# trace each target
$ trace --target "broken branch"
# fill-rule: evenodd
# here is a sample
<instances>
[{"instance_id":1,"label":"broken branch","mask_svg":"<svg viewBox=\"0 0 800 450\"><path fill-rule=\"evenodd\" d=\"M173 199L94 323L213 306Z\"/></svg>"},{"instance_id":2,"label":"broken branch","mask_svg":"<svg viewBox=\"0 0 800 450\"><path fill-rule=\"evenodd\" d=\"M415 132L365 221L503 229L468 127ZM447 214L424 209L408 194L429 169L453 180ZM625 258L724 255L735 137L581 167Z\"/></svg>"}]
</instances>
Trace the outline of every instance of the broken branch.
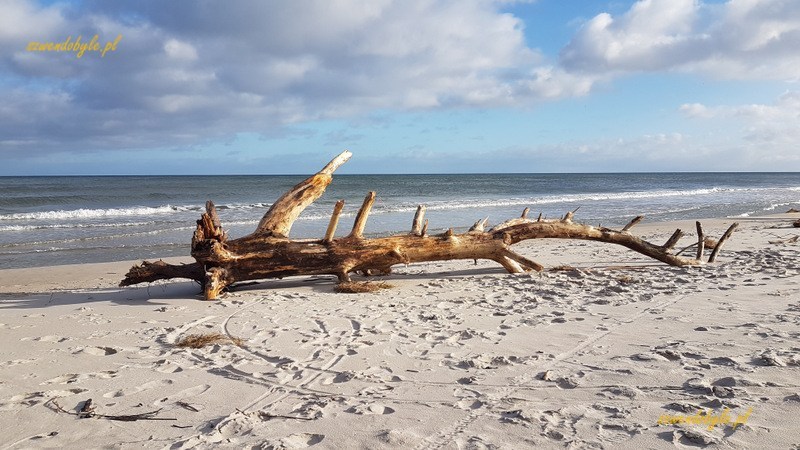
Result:
<instances>
[{"instance_id":1,"label":"broken branch","mask_svg":"<svg viewBox=\"0 0 800 450\"><path fill-rule=\"evenodd\" d=\"M367 194L362 205L357 214L350 237L356 237L361 238L363 234L370 211L375 201L376 194L374 191Z\"/></svg>"},{"instance_id":2,"label":"broken branch","mask_svg":"<svg viewBox=\"0 0 800 450\"><path fill-rule=\"evenodd\" d=\"M339 200L335 205L325 236L323 241L327 243L331 241L335 234L338 224L339 219L344 206L344 200Z\"/></svg>"}]
</instances>

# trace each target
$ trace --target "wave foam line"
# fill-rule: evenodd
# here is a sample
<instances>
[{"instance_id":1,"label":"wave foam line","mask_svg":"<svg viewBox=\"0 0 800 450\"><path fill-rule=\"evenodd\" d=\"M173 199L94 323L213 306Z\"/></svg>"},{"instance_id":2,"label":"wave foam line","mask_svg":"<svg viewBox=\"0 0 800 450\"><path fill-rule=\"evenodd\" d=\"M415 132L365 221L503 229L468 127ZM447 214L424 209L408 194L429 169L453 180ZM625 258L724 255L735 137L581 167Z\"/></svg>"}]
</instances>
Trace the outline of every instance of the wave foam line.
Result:
<instances>
[{"instance_id":1,"label":"wave foam line","mask_svg":"<svg viewBox=\"0 0 800 450\"><path fill-rule=\"evenodd\" d=\"M157 207L141 207L121 208L99 209L88 209L45 211L28 213L0 214L0 220L56 220L87 219L130 216L144 216L156 214L167 214L186 211L197 211L201 210L201 206L177 206L166 205Z\"/></svg>"},{"instance_id":2,"label":"wave foam line","mask_svg":"<svg viewBox=\"0 0 800 450\"><path fill-rule=\"evenodd\" d=\"M0 226L0 231L7 231L11 232L45 230L56 229L79 228L120 228L146 226L151 226L160 222L151 221L149 222L134 222L112 223L69 224L57 224L35 225L6 225ZM176 222L162 222L165 223L178 223Z\"/></svg>"},{"instance_id":3,"label":"wave foam line","mask_svg":"<svg viewBox=\"0 0 800 450\"><path fill-rule=\"evenodd\" d=\"M436 201L424 203L428 210L446 210L488 207L495 207L531 205L542 205L564 203L589 202L616 200L643 199L695 196L723 193L748 191L752 189L729 189L716 187L703 189L669 191L665 190L653 191L641 191L610 193L592 193L557 196L521 198L495 199L474 199L458 201ZM406 205L394 206L378 209L375 213L405 212L416 211L417 205Z\"/></svg>"},{"instance_id":4,"label":"wave foam line","mask_svg":"<svg viewBox=\"0 0 800 450\"><path fill-rule=\"evenodd\" d=\"M76 238L60 239L37 241L16 242L7 244L0 244L0 248L9 248L31 246L39 246L82 242L88 242L102 240L120 240L133 237L148 236L153 236L173 232L178 232L196 229L192 226L185 226L187 227L167 228L138 232L109 235L87 236Z\"/></svg>"},{"instance_id":5,"label":"wave foam line","mask_svg":"<svg viewBox=\"0 0 800 450\"><path fill-rule=\"evenodd\" d=\"M160 243L158 244L132 245L112 246L77 247L52 247L18 251L8 251L0 250L0 256L5 255L19 255L36 254L60 252L83 253L87 253L93 251L128 250L151 249L164 249L179 248L186 243Z\"/></svg>"},{"instance_id":6,"label":"wave foam line","mask_svg":"<svg viewBox=\"0 0 800 450\"><path fill-rule=\"evenodd\" d=\"M62 210L56 210L26 213L0 214L0 220L60 220L105 218L110 217L143 216L158 214L166 214L189 211L203 211L204 207L197 205L185 205L179 206L163 205L156 207L137 206L128 208L90 209ZM240 203L242 204L217 205L217 210L242 210L265 209L271 206L271 203ZM7 229L13 231L20 229Z\"/></svg>"}]
</instances>

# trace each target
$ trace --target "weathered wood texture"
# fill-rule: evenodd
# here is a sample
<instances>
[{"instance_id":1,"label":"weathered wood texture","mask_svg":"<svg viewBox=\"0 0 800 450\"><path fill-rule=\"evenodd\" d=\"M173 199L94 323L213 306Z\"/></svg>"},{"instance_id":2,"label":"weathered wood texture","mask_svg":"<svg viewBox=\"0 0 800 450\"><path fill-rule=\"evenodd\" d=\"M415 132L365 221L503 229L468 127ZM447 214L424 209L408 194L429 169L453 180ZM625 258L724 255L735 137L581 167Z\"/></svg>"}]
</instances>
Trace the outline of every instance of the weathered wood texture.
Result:
<instances>
[{"instance_id":1,"label":"weathered wood texture","mask_svg":"<svg viewBox=\"0 0 800 450\"><path fill-rule=\"evenodd\" d=\"M254 233L237 239L229 240L222 227L213 202L208 202L192 239L191 254L196 260L195 264L173 265L162 262L145 262L132 268L120 285L124 286L163 279L184 278L196 280L203 285L205 299L216 299L228 285L241 281L301 275L335 275L341 281L349 281L351 273L358 272L368 274L389 273L393 265L432 261L467 259L471 260L484 259L495 261L512 274L532 270L542 271L543 266L511 249L514 244L529 239L552 238L589 240L620 245L647 256L674 266L701 266L705 236L698 222L698 250L694 258L685 258L671 252L683 234L679 229L662 245L653 244L631 234L629 230L643 219L640 215L620 230L574 223L572 219L575 211L568 212L562 219L544 220L540 214L536 220L528 219L528 208L517 218L506 221L486 231L487 219L479 220L465 233L454 233L452 229L437 235L428 235L424 206L419 207L413 220L411 233L370 239L362 237L375 198L374 191L367 195L357 215L351 233L344 237L334 238L344 201L337 202L324 238L319 240L292 240L288 237L293 223L304 209L323 194L332 179L332 173L352 155L346 150L319 172L295 186L274 203L263 217ZM735 222L716 244L708 261L713 262L721 247L736 227Z\"/></svg>"}]
</instances>

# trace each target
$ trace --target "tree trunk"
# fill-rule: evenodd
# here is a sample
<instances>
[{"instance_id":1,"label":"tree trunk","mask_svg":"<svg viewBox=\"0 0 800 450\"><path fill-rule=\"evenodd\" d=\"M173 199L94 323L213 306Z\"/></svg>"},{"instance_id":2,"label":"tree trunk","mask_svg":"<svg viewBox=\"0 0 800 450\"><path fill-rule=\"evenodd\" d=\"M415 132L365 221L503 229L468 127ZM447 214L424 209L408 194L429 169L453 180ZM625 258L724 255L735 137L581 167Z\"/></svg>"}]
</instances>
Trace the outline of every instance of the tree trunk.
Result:
<instances>
[{"instance_id":1,"label":"tree trunk","mask_svg":"<svg viewBox=\"0 0 800 450\"><path fill-rule=\"evenodd\" d=\"M521 241L540 238L582 239L617 244L670 265L679 266L701 265L705 237L698 222L698 250L695 258L683 258L671 252L684 233L677 229L664 245L655 245L630 234L629 230L643 219L639 215L619 231L572 222L574 210L558 220L527 219L527 207L521 217L507 221L485 232L486 219L477 221L467 233L455 234L452 229L437 235L428 235L423 206L419 207L413 220L411 233L371 239L363 238L363 232L376 195L373 191L367 195L357 215L351 232L346 237L334 238L344 201L337 202L324 238L320 240L291 240L288 236L293 223L304 209L322 195L332 179L332 173L352 155L345 150L319 172L295 186L276 201L264 216L253 233L230 241L222 228L213 203L209 201L193 236L191 254L197 263L182 265L172 265L159 261L154 263L146 262L132 268L120 285L125 286L162 279L181 278L195 279L203 285L205 299L216 299L225 288L235 282L298 275L334 274L341 281L349 281L351 272L360 272L368 274L389 273L393 265L419 262L464 259L488 259L496 262L512 273L534 270L541 271L543 266L513 251L511 246ZM709 261L713 262L719 250L738 224L734 223L716 244Z\"/></svg>"}]
</instances>

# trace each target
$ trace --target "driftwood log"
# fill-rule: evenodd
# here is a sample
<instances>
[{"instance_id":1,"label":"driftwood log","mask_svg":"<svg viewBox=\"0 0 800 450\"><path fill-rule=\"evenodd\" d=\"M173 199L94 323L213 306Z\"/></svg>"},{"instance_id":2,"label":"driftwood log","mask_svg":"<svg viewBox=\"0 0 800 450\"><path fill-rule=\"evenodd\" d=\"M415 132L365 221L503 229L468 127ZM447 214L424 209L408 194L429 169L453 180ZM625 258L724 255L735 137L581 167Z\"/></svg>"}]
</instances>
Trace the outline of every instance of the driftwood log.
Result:
<instances>
[{"instance_id":1,"label":"driftwood log","mask_svg":"<svg viewBox=\"0 0 800 450\"><path fill-rule=\"evenodd\" d=\"M217 299L222 291L235 282L300 275L336 275L340 282L349 281L351 273L360 272L368 275L388 274L394 265L419 262L464 259L472 260L485 259L495 261L511 273L543 270L543 266L511 249L514 244L528 239L553 238L591 240L621 245L644 255L674 266L692 266L704 264L703 255L707 240L698 221L697 251L692 259L671 253L684 233L677 229L664 245L656 245L632 235L629 230L644 218L637 216L620 230L591 226L572 222L574 210L558 220L529 219L527 207L521 217L512 219L485 230L487 219L479 220L466 233L455 233L452 228L441 234L429 235L424 205L418 207L410 233L377 238L365 238L363 234L375 196L374 191L368 194L356 216L352 231L345 237L334 237L344 202L337 201L324 238L317 240L293 240L289 238L291 227L303 210L321 196L332 180L332 173L350 158L351 153L345 150L316 174L296 185L277 200L266 213L252 234L231 241L223 230L214 205L210 200L192 238L191 253L196 263L173 266L162 261L148 262L132 267L120 285L125 286L164 279L181 278L196 280L203 286L205 300ZM724 243L736 227L735 222L713 246L708 262L713 262Z\"/></svg>"}]
</instances>

